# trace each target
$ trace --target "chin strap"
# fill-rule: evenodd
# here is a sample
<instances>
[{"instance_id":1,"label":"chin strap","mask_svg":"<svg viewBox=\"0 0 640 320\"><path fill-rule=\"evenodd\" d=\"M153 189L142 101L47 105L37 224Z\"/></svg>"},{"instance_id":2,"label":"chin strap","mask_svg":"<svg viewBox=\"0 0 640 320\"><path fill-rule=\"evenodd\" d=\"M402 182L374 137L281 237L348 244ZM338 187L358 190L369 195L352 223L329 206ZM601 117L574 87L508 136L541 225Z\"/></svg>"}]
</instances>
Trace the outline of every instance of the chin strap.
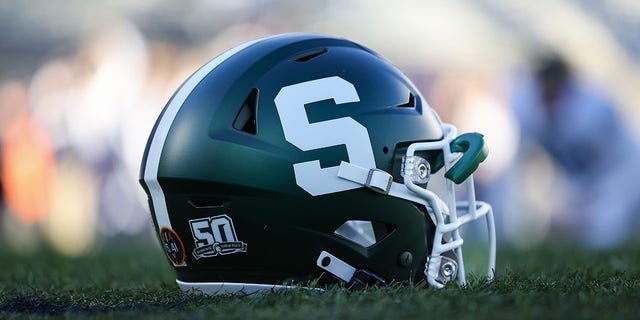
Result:
<instances>
[{"instance_id":1,"label":"chin strap","mask_svg":"<svg viewBox=\"0 0 640 320\"><path fill-rule=\"evenodd\" d=\"M376 168L372 169L362 167L348 162L342 161L339 167L338 176L342 178L365 186L370 189L379 193L422 204L427 208L430 217L435 224L436 222L432 208L424 199L412 193L402 184L394 182L392 175L382 170ZM443 200L437 197L437 201L439 202L444 214L449 214L448 207Z\"/></svg>"},{"instance_id":2,"label":"chin strap","mask_svg":"<svg viewBox=\"0 0 640 320\"><path fill-rule=\"evenodd\" d=\"M382 170L376 168L372 169L361 167L348 162L342 161L339 167L338 176L342 178L365 186L376 192L388 195L392 195L397 191L394 187L393 177L388 173Z\"/></svg>"},{"instance_id":3,"label":"chin strap","mask_svg":"<svg viewBox=\"0 0 640 320\"><path fill-rule=\"evenodd\" d=\"M357 269L326 251L322 251L319 256L316 262L317 266L328 272L338 278L348 283L349 288L357 288L381 284L383 285L387 283L384 279L365 269Z\"/></svg>"}]
</instances>

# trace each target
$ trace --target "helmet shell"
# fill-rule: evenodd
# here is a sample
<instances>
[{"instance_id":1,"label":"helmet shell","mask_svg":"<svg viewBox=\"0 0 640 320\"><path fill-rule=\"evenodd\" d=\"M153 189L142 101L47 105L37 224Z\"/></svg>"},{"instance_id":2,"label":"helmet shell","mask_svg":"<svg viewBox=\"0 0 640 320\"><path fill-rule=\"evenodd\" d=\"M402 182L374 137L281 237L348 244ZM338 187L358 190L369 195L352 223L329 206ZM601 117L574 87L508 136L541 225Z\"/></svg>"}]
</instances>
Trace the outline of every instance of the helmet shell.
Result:
<instances>
[{"instance_id":1,"label":"helmet shell","mask_svg":"<svg viewBox=\"0 0 640 320\"><path fill-rule=\"evenodd\" d=\"M345 145L336 145L304 151L288 141L274 100L283 87L330 77L338 77L354 85L360 101L340 104L330 99L307 104L304 108L310 124L350 117L367 129L377 168L394 174L394 179L399 181L399 149L411 142L440 140L443 136L442 125L413 84L395 67L375 52L348 40L321 35L296 33L276 36L254 42L222 60L194 85L189 80L176 92L159 117L149 139L142 163L140 181L149 196L154 222L165 245L158 212L166 212L172 229L179 239L184 260L169 257L176 269L178 280L189 282L241 282L277 284L290 280L302 281L318 277L322 271L315 265L320 251L328 251L357 268L365 268L387 280L413 280L423 267L433 226L422 210L409 201L382 195L363 188L313 196L297 184L293 164L318 160L322 168L340 165L341 161L351 161ZM215 217L224 221L230 220L235 239L246 247L233 253L198 257L196 252L203 239L197 232L214 234L215 225L194 232L194 223ZM335 230L348 220L372 221L386 226L388 235L371 246L364 247L334 234ZM150 152L154 136L166 134L159 153ZM167 122L168 108L180 98L174 118ZM415 257L411 263L400 263L398 259L406 251ZM161 195L152 191L150 177L161 187ZM249 110L249 122L239 122L240 114ZM153 201L160 196L164 201Z\"/></svg>"}]
</instances>

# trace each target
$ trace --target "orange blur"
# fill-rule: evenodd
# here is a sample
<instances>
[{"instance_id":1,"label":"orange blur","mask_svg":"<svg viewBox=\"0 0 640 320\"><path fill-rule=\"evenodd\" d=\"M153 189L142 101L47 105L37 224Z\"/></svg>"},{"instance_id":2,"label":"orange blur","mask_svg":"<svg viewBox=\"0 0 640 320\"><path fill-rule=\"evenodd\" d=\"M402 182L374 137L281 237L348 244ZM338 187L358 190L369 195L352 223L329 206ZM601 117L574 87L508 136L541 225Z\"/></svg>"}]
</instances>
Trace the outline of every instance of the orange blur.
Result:
<instances>
[{"instance_id":1,"label":"orange blur","mask_svg":"<svg viewBox=\"0 0 640 320\"><path fill-rule=\"evenodd\" d=\"M2 149L1 160L2 166L1 179L4 185L4 199L9 210L19 221L30 224L36 223L42 220L50 208L53 184L55 176L55 161L50 141L44 128L28 112L17 116L7 126L2 139Z\"/></svg>"}]
</instances>

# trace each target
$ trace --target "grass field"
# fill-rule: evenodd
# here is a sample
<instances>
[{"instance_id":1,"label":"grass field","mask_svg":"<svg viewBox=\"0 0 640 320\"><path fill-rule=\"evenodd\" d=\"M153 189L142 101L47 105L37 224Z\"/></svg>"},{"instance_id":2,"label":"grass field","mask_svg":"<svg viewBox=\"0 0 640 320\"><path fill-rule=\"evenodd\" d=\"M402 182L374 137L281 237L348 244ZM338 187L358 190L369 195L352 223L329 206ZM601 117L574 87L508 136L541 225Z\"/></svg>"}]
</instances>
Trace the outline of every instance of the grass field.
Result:
<instances>
[{"instance_id":1,"label":"grass field","mask_svg":"<svg viewBox=\"0 0 640 320\"><path fill-rule=\"evenodd\" d=\"M552 318L570 319L581 318L616 319L640 319L640 247L622 248L608 252L577 251L565 246L558 248L543 246L525 251L502 248L499 252L497 279L489 285L476 276L467 288L452 286L439 290L428 288L423 285L397 285L351 292L343 288L332 288L324 292L297 290L251 297L227 296L212 297L183 293L175 285L173 275L158 247L141 245L131 246L117 245L96 250L90 254L77 258L66 258L46 250L27 256L0 250L0 318L18 319L47 317L78 318L173 318L276 319L299 318L312 319L434 319L441 317L448 319L471 318L475 319Z\"/></svg>"}]
</instances>

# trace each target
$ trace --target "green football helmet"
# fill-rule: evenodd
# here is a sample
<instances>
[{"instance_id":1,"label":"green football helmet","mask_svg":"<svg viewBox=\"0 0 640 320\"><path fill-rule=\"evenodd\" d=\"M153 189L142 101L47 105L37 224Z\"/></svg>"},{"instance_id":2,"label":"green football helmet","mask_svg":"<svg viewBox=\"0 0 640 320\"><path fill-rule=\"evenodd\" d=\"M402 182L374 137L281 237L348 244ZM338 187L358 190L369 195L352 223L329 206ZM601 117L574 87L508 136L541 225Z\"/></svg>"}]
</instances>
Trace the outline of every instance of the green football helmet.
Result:
<instances>
[{"instance_id":1,"label":"green football helmet","mask_svg":"<svg viewBox=\"0 0 640 320\"><path fill-rule=\"evenodd\" d=\"M149 198L153 221L169 261L175 269L179 287L210 293L242 292L251 293L313 283L323 284L343 282L350 286L363 286L402 281L412 282L427 281L431 286L440 287L455 279L461 284L465 283L460 226L486 216L489 236L488 277L492 279L495 262L495 233L491 206L476 200L472 174L488 154L481 134L469 133L458 136L454 126L443 124L411 82L389 62L370 49L344 39L314 34L294 33L273 36L242 44L216 57L191 75L172 97L160 115L150 135L142 161L140 181ZM446 190L439 195L428 187L430 178L443 180ZM460 189L465 201L456 201L456 189Z\"/></svg>"}]
</instances>

